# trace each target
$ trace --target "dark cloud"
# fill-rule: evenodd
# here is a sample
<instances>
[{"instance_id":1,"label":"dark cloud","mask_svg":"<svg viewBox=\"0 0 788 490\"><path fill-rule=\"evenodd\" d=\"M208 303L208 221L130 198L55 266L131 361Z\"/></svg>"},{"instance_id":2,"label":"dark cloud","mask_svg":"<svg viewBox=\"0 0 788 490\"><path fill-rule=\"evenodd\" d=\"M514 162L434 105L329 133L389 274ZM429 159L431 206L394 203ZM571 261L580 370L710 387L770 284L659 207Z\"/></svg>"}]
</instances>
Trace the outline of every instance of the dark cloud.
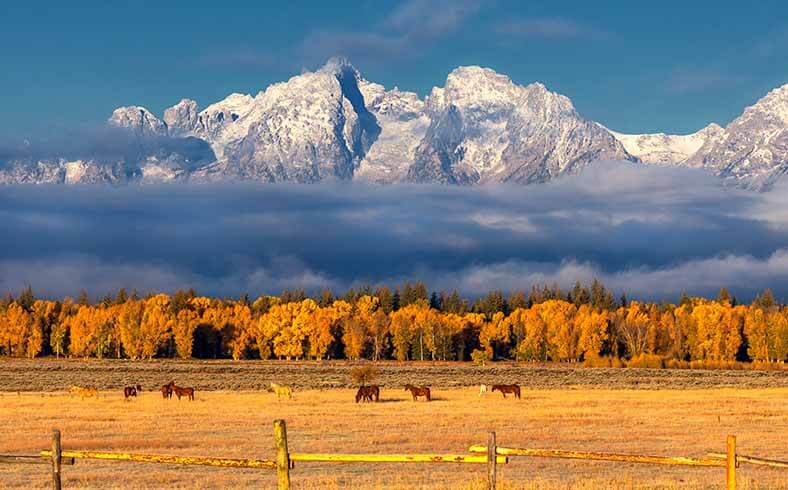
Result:
<instances>
[{"instance_id":1,"label":"dark cloud","mask_svg":"<svg viewBox=\"0 0 788 490\"><path fill-rule=\"evenodd\" d=\"M493 288L526 289L534 283L557 282L564 286L598 277L617 290L641 297L675 299L679 293L714 294L720 286L728 286L742 299L770 286L781 296L788 292L788 195L782 186L762 195L719 186L717 180L699 171L598 162L584 173L545 185L519 186L497 185L472 188L422 185L369 186L358 184L286 185L236 184L131 186L118 188L91 186L11 186L0 191L0 291L17 291L27 283L48 296L76 295L83 287L95 296L124 287L146 291L193 287L203 294L277 293L284 288L302 287L313 291L327 286L339 291L360 283L393 284L409 279L423 279L434 289L456 289L473 296Z\"/></svg>"}]
</instances>

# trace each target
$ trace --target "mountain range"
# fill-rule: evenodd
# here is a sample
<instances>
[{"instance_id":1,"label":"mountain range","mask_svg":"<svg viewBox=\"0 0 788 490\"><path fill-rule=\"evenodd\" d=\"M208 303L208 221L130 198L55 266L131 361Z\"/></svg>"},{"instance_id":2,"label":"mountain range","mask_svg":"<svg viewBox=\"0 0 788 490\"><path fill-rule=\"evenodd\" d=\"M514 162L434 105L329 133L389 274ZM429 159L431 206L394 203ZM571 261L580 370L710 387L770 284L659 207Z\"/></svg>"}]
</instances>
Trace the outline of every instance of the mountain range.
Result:
<instances>
[{"instance_id":1,"label":"mountain range","mask_svg":"<svg viewBox=\"0 0 788 490\"><path fill-rule=\"evenodd\" d=\"M194 100L184 99L164 111L161 119L142 106L118 107L109 118L107 129L94 143L71 151L41 150L30 144L0 154L0 183L145 183L178 181L201 182L232 180L311 183L334 180L391 183L405 182L472 185L495 182L540 183L577 172L599 160L626 160L639 164L673 165L708 169L727 182L753 189L766 189L788 170L788 84L770 92L725 127L713 123L690 135L622 134L581 116L568 98L537 83L522 86L492 70L475 66L459 67L450 73L442 87L436 87L425 97L368 81L345 59L335 58L319 69L270 86L255 96L235 93L201 110Z\"/></svg>"}]
</instances>

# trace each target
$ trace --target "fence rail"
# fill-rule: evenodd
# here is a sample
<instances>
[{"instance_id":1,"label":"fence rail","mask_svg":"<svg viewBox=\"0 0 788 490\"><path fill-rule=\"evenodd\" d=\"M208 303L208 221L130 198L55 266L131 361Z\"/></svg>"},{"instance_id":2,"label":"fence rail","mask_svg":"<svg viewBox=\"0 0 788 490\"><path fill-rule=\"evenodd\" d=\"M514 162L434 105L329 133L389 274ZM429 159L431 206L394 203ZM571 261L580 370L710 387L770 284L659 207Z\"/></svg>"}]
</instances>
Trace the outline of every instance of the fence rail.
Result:
<instances>
[{"instance_id":1,"label":"fence rail","mask_svg":"<svg viewBox=\"0 0 788 490\"><path fill-rule=\"evenodd\" d=\"M216 467L247 468L259 469L266 468L272 469L276 467L276 461L266 460L221 458L142 454L86 451L73 451L65 450L60 453L62 458L80 459L111 460L166 464L212 466ZM40 451L41 458L51 457L52 451Z\"/></svg>"},{"instance_id":2,"label":"fence rail","mask_svg":"<svg viewBox=\"0 0 788 490\"><path fill-rule=\"evenodd\" d=\"M285 420L274 420L274 440L277 453L275 460L267 460L122 453L91 451L62 450L59 430L52 430L52 449L42 451L37 455L0 455L0 463L15 464L52 464L52 489L61 490L61 465L73 465L79 459L137 462L163 464L189 465L276 470L279 490L290 490L290 471L296 462L393 463L451 463L487 464L487 487L492 490L496 488L497 464L508 464L511 456L556 458L702 467L725 467L727 490L736 490L736 468L742 463L788 469L788 462L736 454L736 436L728 436L725 453L707 453L707 459L686 457L627 454L546 449L518 448L497 446L494 432L490 432L487 445L474 445L469 448L470 453L482 455L427 454L351 454L317 453L289 453Z\"/></svg>"},{"instance_id":3,"label":"fence rail","mask_svg":"<svg viewBox=\"0 0 788 490\"><path fill-rule=\"evenodd\" d=\"M498 455L515 456L524 456L556 458L609 461L673 465L725 467L726 462L715 459L700 459L685 457L676 457L605 453L574 451L545 449L511 448L498 446L495 451ZM486 453L488 449L483 445L475 445L468 448L471 453Z\"/></svg>"}]
</instances>

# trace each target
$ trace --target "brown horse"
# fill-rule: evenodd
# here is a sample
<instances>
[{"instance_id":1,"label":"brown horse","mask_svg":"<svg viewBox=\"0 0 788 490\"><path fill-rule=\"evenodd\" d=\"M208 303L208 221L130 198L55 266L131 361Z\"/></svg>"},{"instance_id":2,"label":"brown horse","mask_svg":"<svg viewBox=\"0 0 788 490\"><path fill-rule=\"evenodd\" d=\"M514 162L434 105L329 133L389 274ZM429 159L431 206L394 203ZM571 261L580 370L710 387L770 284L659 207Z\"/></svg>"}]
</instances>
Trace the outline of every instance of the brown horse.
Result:
<instances>
[{"instance_id":1,"label":"brown horse","mask_svg":"<svg viewBox=\"0 0 788 490\"><path fill-rule=\"evenodd\" d=\"M124 397L127 401L130 397L136 397L137 395L137 390L135 386L128 386L124 388Z\"/></svg>"},{"instance_id":2,"label":"brown horse","mask_svg":"<svg viewBox=\"0 0 788 490\"><path fill-rule=\"evenodd\" d=\"M172 398L173 392L173 388L175 387L175 383L176 382L172 381L170 383L166 384L161 387L161 391L163 398L168 399L168 398Z\"/></svg>"},{"instance_id":3,"label":"brown horse","mask_svg":"<svg viewBox=\"0 0 788 490\"><path fill-rule=\"evenodd\" d=\"M491 391L493 392L497 391L501 392L504 398L506 398L506 394L509 393L513 394L517 399L520 399L520 395L521 393L519 385L515 384L509 385L493 385Z\"/></svg>"},{"instance_id":4,"label":"brown horse","mask_svg":"<svg viewBox=\"0 0 788 490\"><path fill-rule=\"evenodd\" d=\"M194 400L194 389L191 387L179 387L173 384L172 390L178 398L180 400L182 396L188 396L188 399L192 401Z\"/></svg>"},{"instance_id":5,"label":"brown horse","mask_svg":"<svg viewBox=\"0 0 788 490\"><path fill-rule=\"evenodd\" d=\"M358 390L355 398L356 404L360 401L368 401L372 402L374 397L375 402L379 402L380 390L377 385L364 386L363 384Z\"/></svg>"},{"instance_id":6,"label":"brown horse","mask_svg":"<svg viewBox=\"0 0 788 490\"><path fill-rule=\"evenodd\" d=\"M403 388L407 391L410 391L412 395L413 401L417 401L417 397L421 396L425 397L426 401L431 401L431 395L430 388L425 386L421 387L414 386L410 384L406 384Z\"/></svg>"}]
</instances>

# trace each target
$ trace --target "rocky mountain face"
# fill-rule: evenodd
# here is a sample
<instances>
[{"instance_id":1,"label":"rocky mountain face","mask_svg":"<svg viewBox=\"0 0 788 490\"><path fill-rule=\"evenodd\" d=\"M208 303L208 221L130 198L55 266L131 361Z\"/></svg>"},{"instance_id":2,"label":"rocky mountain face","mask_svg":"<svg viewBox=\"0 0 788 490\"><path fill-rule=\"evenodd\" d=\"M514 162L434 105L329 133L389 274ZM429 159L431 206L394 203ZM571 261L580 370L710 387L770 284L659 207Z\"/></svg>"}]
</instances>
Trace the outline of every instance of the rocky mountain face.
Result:
<instances>
[{"instance_id":1,"label":"rocky mountain face","mask_svg":"<svg viewBox=\"0 0 788 490\"><path fill-rule=\"evenodd\" d=\"M493 182L514 182L528 184L548 181L559 176L577 172L593 161L616 159L635 160L607 130L581 118L567 97L548 91L543 84L534 83L524 87L516 85L508 77L480 67L463 67L455 70L449 75L443 88L434 88L426 101L426 109L431 124L415 152L413 165L408 169L407 180L413 182L432 182L466 184Z\"/></svg>"},{"instance_id":2,"label":"rocky mountain face","mask_svg":"<svg viewBox=\"0 0 788 490\"><path fill-rule=\"evenodd\" d=\"M630 135L618 133L581 117L567 97L550 91L540 82L520 87L505 76L481 67L460 67L451 72L442 87L435 87L427 97L370 82L344 59L332 59L322 68L273 85L254 96L236 93L201 110L194 100L185 99L165 110L161 120L142 106L116 108L107 122L114 135L81 152L43 155L32 147L0 155L0 183L128 183L137 182L243 180L310 183L331 180L354 180L381 183L411 182L470 185L494 182L541 183L576 172L598 160L618 160L708 168L724 178L745 186L764 188L788 170L788 85L770 93L725 128L712 124L694 134L681 136L661 134Z\"/></svg>"},{"instance_id":3,"label":"rocky mountain face","mask_svg":"<svg viewBox=\"0 0 788 490\"><path fill-rule=\"evenodd\" d=\"M610 131L622 143L629 153L638 157L645 163L657 163L708 169L728 183L757 190L767 189L784 174L788 173L788 84L772 91L753 105L745 109L743 113L724 128L713 123L694 134L680 136L660 134L628 135Z\"/></svg>"},{"instance_id":4,"label":"rocky mountain face","mask_svg":"<svg viewBox=\"0 0 788 490\"><path fill-rule=\"evenodd\" d=\"M724 179L755 189L765 189L772 185L777 179L788 171L788 84L772 91L753 105L746 108L742 114L725 127L724 131L707 140L701 148L686 161L687 166L708 168Z\"/></svg>"}]
</instances>

